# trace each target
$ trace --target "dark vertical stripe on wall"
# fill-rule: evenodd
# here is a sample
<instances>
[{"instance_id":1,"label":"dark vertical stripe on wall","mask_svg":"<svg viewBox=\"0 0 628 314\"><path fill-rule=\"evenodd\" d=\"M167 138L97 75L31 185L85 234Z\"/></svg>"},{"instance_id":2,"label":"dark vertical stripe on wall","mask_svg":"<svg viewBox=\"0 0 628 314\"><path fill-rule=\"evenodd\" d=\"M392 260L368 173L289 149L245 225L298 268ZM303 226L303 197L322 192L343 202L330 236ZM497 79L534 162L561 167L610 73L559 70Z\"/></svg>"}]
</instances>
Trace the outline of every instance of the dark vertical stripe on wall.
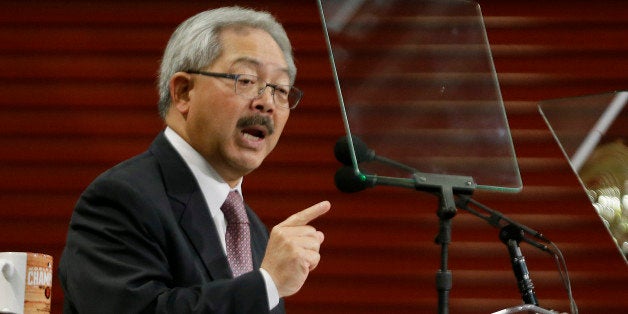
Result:
<instances>
[{"instance_id":1,"label":"dark vertical stripe on wall","mask_svg":"<svg viewBox=\"0 0 628 314\"><path fill-rule=\"evenodd\" d=\"M145 1L0 1L0 212L0 250L49 252L57 262L65 241L66 228L74 204L82 189L101 171L145 149L162 126L156 112L155 75L162 50L173 28L187 17L207 7L209 2ZM321 199L330 199L334 210L315 224L326 233L322 261L300 293L286 301L290 313L435 313L437 296L433 277L439 266L439 248L433 242L437 231L436 202L431 196L381 187L350 196L335 191L332 178L338 166L331 151L336 139L344 133L315 1L242 1L238 4L274 11L286 27L293 42L299 71L298 84L306 93L300 108L293 112L280 144L260 169L244 180L247 199L269 226ZM519 194L476 193L477 199L517 220L543 232L563 250L571 275L574 295L582 313L619 313L628 308L626 266L538 113L537 105L540 100L628 89L628 2L624 1L480 1L525 186ZM468 213L459 212L453 223L453 242L450 249L450 268L454 275L450 304L452 313L487 313L521 303L504 245L498 240L497 231ZM541 306L569 312L566 296L552 259L527 245L522 245ZM58 281L54 280L53 313L61 313L63 295Z\"/></svg>"}]
</instances>

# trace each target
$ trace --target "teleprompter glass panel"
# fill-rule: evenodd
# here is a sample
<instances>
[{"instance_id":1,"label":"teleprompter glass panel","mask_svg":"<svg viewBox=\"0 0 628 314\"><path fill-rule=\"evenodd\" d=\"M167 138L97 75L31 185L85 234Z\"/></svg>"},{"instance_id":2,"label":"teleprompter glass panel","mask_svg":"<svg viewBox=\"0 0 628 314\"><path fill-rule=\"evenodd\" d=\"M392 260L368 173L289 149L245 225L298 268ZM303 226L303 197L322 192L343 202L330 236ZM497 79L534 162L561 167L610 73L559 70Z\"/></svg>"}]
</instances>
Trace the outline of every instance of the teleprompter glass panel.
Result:
<instances>
[{"instance_id":1,"label":"teleprompter glass panel","mask_svg":"<svg viewBox=\"0 0 628 314\"><path fill-rule=\"evenodd\" d=\"M378 155L395 160L424 173L471 176L480 189L515 192L521 189L522 184L479 4L471 1L421 0L391 0L387 1L367 0L318 0L340 104L347 134L358 138ZM356 173L411 179L414 175L406 170L389 166L377 161L362 161L356 154L351 139L348 144Z\"/></svg>"},{"instance_id":2,"label":"teleprompter glass panel","mask_svg":"<svg viewBox=\"0 0 628 314\"><path fill-rule=\"evenodd\" d=\"M539 103L539 109L547 124L591 200L594 207L604 222L624 257L628 256L628 196L628 91L614 91L606 93L567 98L545 100Z\"/></svg>"}]
</instances>

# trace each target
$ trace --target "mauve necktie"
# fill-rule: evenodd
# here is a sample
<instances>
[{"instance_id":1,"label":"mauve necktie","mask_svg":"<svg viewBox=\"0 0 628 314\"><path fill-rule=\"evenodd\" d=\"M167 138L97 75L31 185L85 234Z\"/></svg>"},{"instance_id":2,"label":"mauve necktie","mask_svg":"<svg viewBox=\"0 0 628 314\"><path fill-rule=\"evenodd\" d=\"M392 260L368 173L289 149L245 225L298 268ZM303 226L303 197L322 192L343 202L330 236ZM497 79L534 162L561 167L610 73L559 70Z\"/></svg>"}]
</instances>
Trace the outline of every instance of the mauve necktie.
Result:
<instances>
[{"instance_id":1,"label":"mauve necktie","mask_svg":"<svg viewBox=\"0 0 628 314\"><path fill-rule=\"evenodd\" d=\"M242 274L253 270L250 243L250 234L249 223L243 201L237 191L230 191L227 197L221 208L227 222L226 241L226 250L229 263L234 277L237 277Z\"/></svg>"}]
</instances>

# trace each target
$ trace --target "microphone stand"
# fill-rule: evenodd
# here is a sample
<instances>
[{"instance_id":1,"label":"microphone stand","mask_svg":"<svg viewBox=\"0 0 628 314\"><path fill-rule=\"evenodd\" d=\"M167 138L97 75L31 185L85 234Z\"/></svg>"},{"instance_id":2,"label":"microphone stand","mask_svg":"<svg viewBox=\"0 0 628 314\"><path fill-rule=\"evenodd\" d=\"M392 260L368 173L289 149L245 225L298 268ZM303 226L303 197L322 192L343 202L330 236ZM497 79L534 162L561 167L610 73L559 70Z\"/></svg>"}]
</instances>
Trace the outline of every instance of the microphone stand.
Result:
<instances>
[{"instance_id":1,"label":"microphone stand","mask_svg":"<svg viewBox=\"0 0 628 314\"><path fill-rule=\"evenodd\" d=\"M494 227L501 227L499 235L500 240L508 247L510 257L513 270L521 296L525 304L540 313L558 313L540 308L534 290L534 286L530 277L524 257L520 251L519 243L523 241L548 253L553 255L553 251L543 244L526 237L525 233L549 244L550 241L543 236L540 232L536 231L508 218L501 213L491 209L474 200L470 196L459 195L456 205L458 208L463 209L478 217L482 218ZM472 203L490 214L484 215L477 211L469 208L468 203ZM506 310L498 312L501 313L516 313ZM505 221L505 226L500 222Z\"/></svg>"},{"instance_id":2,"label":"microphone stand","mask_svg":"<svg viewBox=\"0 0 628 314\"><path fill-rule=\"evenodd\" d=\"M530 277L524 257L521 252L519 244L524 237L523 230L514 225L510 224L502 228L499 235L501 241L507 245L511 259L511 263L521 296L525 304L539 305L534 290L534 286Z\"/></svg>"}]
</instances>

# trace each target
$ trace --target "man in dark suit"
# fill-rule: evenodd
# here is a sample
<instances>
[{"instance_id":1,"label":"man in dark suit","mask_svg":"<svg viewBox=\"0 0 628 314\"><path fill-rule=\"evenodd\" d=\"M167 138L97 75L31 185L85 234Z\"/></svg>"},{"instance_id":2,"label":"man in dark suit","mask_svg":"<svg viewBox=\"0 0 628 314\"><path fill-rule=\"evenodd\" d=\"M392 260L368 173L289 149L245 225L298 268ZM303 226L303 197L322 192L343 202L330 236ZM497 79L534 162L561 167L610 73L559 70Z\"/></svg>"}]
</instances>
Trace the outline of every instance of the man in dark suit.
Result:
<instances>
[{"instance_id":1,"label":"man in dark suit","mask_svg":"<svg viewBox=\"0 0 628 314\"><path fill-rule=\"evenodd\" d=\"M160 100L159 111L167 126L156 138L147 151L114 167L101 175L87 188L78 201L70 223L66 245L60 262L59 275L65 293L64 313L285 313L282 298L296 293L320 260L319 249L324 236L308 223L329 210L331 204L325 201L298 212L273 228L270 234L251 208L240 206L247 227L245 241L231 240L229 215L223 208L229 198L242 205L242 177L257 168L276 145L290 112L298 103L302 94L293 84L296 74L290 43L282 26L269 14L236 7L230 7L202 12L181 24L173 34L163 55L159 81ZM243 252L246 263L233 262L231 255ZM231 241L246 245L246 249L234 249Z\"/></svg>"}]
</instances>

